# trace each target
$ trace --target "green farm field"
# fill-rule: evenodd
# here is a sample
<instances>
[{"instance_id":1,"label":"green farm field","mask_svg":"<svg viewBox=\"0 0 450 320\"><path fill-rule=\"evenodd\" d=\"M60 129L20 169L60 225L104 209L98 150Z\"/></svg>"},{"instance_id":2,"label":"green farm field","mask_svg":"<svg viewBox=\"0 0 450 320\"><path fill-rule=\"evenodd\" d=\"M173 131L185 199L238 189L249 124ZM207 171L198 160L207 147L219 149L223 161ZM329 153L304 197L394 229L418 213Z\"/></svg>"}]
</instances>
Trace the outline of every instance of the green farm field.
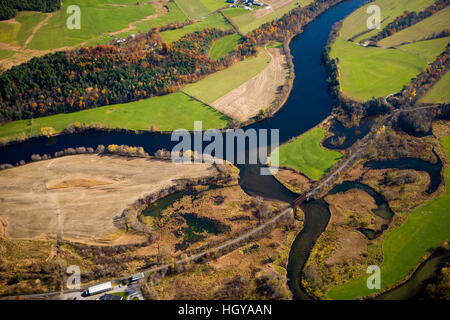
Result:
<instances>
[{"instance_id":1,"label":"green farm field","mask_svg":"<svg viewBox=\"0 0 450 320\"><path fill-rule=\"evenodd\" d=\"M325 130L321 128L314 128L293 141L279 148L279 166L288 166L306 175L313 180L319 180L325 173L342 155L340 152L325 149L321 146L321 142L325 136Z\"/></svg>"},{"instance_id":2,"label":"green farm field","mask_svg":"<svg viewBox=\"0 0 450 320\"><path fill-rule=\"evenodd\" d=\"M167 25L171 23L176 22L182 23L188 20L187 18L174 2L170 2L166 4L168 12L167 13L149 20L136 23L136 27L132 30L121 33L117 36L125 37L140 32L147 32L153 28L162 26Z\"/></svg>"},{"instance_id":3,"label":"green farm field","mask_svg":"<svg viewBox=\"0 0 450 320\"><path fill-rule=\"evenodd\" d=\"M261 8L250 11L246 10L242 8L229 8L222 11L239 29L242 34L245 34L252 30L257 28L263 24L279 18L291 10L300 5L305 6L312 2L312 0L296 0L298 1L293 1L278 9L276 11L258 18L256 15L256 11L262 10L266 10L265 8Z\"/></svg>"},{"instance_id":4,"label":"green farm field","mask_svg":"<svg viewBox=\"0 0 450 320\"><path fill-rule=\"evenodd\" d=\"M210 11L214 11L219 9L230 5L230 4L225 2L225 0L200 0L203 5L204 6Z\"/></svg>"},{"instance_id":5,"label":"green farm field","mask_svg":"<svg viewBox=\"0 0 450 320\"><path fill-rule=\"evenodd\" d=\"M362 22L358 20L363 16L359 9L345 19L339 36L333 45L330 55L334 58L339 58L340 84L344 94L356 100L365 101L373 97L377 98L398 92L414 78L419 74L444 51L449 42L450 37L423 41L424 37L435 32L441 32L445 25L449 26L448 19L449 10L445 9L415 25L414 25L380 41L384 47L363 47L356 42L346 40L356 33L354 27ZM403 9L416 10L426 7L427 1L410 0ZM378 5L387 7L392 14L398 14L399 8L393 4L388 5L385 1L377 0ZM370 34L365 34L361 39L368 38ZM395 45L395 48L387 48Z\"/></svg>"},{"instance_id":6,"label":"green farm field","mask_svg":"<svg viewBox=\"0 0 450 320\"><path fill-rule=\"evenodd\" d=\"M436 0L376 0L356 10L345 19L340 33L341 37L346 40L358 34L359 33L367 30L367 20L368 16L367 11L368 6L373 5L379 6L381 10L381 29L375 29L356 38L355 43L375 35L383 28L406 10L413 11L419 11L433 4Z\"/></svg>"},{"instance_id":7,"label":"green farm field","mask_svg":"<svg viewBox=\"0 0 450 320\"><path fill-rule=\"evenodd\" d=\"M38 135L40 128L48 126L53 127L57 133L61 132L71 124L77 122L88 124L95 123L99 123L111 128L123 128L133 130L149 130L153 124L159 131L171 131L182 128L189 130L193 130L193 125L195 120L203 120L203 129L218 128L222 128L227 126L229 120L226 116L215 110L193 99L181 92L177 93L141 100L124 104L112 105L65 114L60 114L34 119L31 129L31 120L21 120L12 122L0 127L0 138L14 138L23 132L29 136Z\"/></svg>"},{"instance_id":8,"label":"green farm field","mask_svg":"<svg viewBox=\"0 0 450 320\"><path fill-rule=\"evenodd\" d=\"M397 46L402 44L419 40L431 36L433 33L442 31L446 29L450 29L450 7L446 7L446 8L427 18L418 23L398 32L391 36L381 40L378 45L384 48Z\"/></svg>"},{"instance_id":9,"label":"green farm field","mask_svg":"<svg viewBox=\"0 0 450 320\"><path fill-rule=\"evenodd\" d=\"M161 35L166 42L170 43L176 41L185 35L194 32L203 30L207 28L215 28L223 30L229 30L233 28L220 13L216 13L212 15L201 21L184 27L179 29L174 30L170 30L162 32Z\"/></svg>"},{"instance_id":10,"label":"green farm field","mask_svg":"<svg viewBox=\"0 0 450 320\"><path fill-rule=\"evenodd\" d=\"M419 209L413 212L400 227L389 234L383 244L383 262L381 266L381 289L385 288L390 285L394 284L408 276L412 270L426 254L430 249L434 248L442 241L447 240L450 236L450 216L448 213L448 206L450 202L450 167L447 166L445 173L445 179L446 189L444 193ZM368 275L361 278L331 289L328 293L328 297L332 299L353 299L358 296L362 297L379 291L368 289L366 283ZM450 157L450 135L441 139L448 159Z\"/></svg>"},{"instance_id":11,"label":"green farm field","mask_svg":"<svg viewBox=\"0 0 450 320\"><path fill-rule=\"evenodd\" d=\"M449 103L450 101L450 73L446 71L446 74L433 86L421 100L421 102L428 103Z\"/></svg>"},{"instance_id":12,"label":"green farm field","mask_svg":"<svg viewBox=\"0 0 450 320\"><path fill-rule=\"evenodd\" d=\"M421 57L428 63L433 62L437 57L440 54L445 50L450 40L450 37L444 37L446 38L441 38L411 43L397 47L397 49L403 51L411 53Z\"/></svg>"},{"instance_id":13,"label":"green farm field","mask_svg":"<svg viewBox=\"0 0 450 320\"><path fill-rule=\"evenodd\" d=\"M447 8L424 20L381 41L382 47L368 47L360 46L358 41L369 38L380 30L374 30L360 36L353 42L347 40L366 28L367 15L366 6L357 10L345 19L339 35L332 47L330 55L334 58L339 58L340 84L343 93L353 99L361 101L366 101L372 98L383 97L397 92L407 85L444 51L449 41L450 37L421 41L427 36L435 32L443 32L443 26L449 26L447 17L450 12ZM401 0L395 1L377 0L370 4L380 5L382 15L388 19L382 24L385 25L407 10L412 11L420 11L434 2L426 0ZM389 48L395 45L395 48Z\"/></svg>"},{"instance_id":14,"label":"green farm field","mask_svg":"<svg viewBox=\"0 0 450 320\"><path fill-rule=\"evenodd\" d=\"M192 19L196 19L201 18L207 15L211 12L225 6L225 1L217 0L174 0L177 5L180 9L188 18Z\"/></svg>"},{"instance_id":15,"label":"green farm field","mask_svg":"<svg viewBox=\"0 0 450 320\"><path fill-rule=\"evenodd\" d=\"M109 32L118 31L127 28L129 23L137 21L155 13L155 8L149 4L144 4L136 5L136 1L130 0L107 0L103 1L97 0L68 0L63 2L62 9L55 12L49 20L35 35L27 48L41 50L61 48L67 46L75 46ZM69 5L78 5L81 10L81 28L70 30L66 27L66 21L68 17L66 11Z\"/></svg>"},{"instance_id":16,"label":"green farm field","mask_svg":"<svg viewBox=\"0 0 450 320\"><path fill-rule=\"evenodd\" d=\"M426 59L417 54L414 54L407 51L391 49L384 49L373 47L362 47L354 43L338 38L332 48L331 56L339 59L340 81L343 93L357 100L367 100L373 97L382 97L399 91L421 72L425 69L428 64ZM435 57L439 55L442 50L435 50Z\"/></svg>"},{"instance_id":17,"label":"green farm field","mask_svg":"<svg viewBox=\"0 0 450 320\"><path fill-rule=\"evenodd\" d=\"M212 60L216 60L219 59L234 50L235 47L240 44L242 39L240 35L238 34L233 34L224 37L215 41L210 51L209 55Z\"/></svg>"},{"instance_id":18,"label":"green farm field","mask_svg":"<svg viewBox=\"0 0 450 320\"><path fill-rule=\"evenodd\" d=\"M23 46L28 38L32 33L33 29L42 21L48 16L45 13L28 11L23 11L18 13L15 19L16 23L12 23L3 21L0 22L0 42L7 43L14 46Z\"/></svg>"},{"instance_id":19,"label":"green farm field","mask_svg":"<svg viewBox=\"0 0 450 320\"><path fill-rule=\"evenodd\" d=\"M197 98L205 103L210 104L227 93L231 91L252 78L265 69L271 60L270 55L263 49L260 50L257 56L237 63L234 65L224 70L214 73L195 83L186 86L183 91L189 95Z\"/></svg>"}]
</instances>

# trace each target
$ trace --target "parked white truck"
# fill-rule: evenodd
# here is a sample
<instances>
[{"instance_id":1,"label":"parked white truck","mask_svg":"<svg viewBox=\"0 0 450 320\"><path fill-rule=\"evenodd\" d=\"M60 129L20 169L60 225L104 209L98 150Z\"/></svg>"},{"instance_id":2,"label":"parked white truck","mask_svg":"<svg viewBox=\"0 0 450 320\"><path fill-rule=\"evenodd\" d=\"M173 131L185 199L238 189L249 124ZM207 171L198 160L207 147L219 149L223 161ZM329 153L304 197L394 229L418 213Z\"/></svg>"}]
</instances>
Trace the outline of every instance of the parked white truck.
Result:
<instances>
[{"instance_id":1,"label":"parked white truck","mask_svg":"<svg viewBox=\"0 0 450 320\"><path fill-rule=\"evenodd\" d=\"M85 292L84 290L84 294L88 296L89 295L93 295L111 290L113 289L111 282L107 282L100 284L89 287Z\"/></svg>"}]
</instances>

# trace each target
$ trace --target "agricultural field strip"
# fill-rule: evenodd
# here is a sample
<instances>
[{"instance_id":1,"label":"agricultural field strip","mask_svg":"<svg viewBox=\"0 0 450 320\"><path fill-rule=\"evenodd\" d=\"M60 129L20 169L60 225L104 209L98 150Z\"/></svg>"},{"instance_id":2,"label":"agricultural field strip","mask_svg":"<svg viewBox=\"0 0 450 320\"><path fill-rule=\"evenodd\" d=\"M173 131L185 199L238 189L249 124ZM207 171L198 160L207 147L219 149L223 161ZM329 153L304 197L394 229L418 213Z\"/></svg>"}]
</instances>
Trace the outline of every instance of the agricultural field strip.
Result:
<instances>
[{"instance_id":1,"label":"agricultural field strip","mask_svg":"<svg viewBox=\"0 0 450 320\"><path fill-rule=\"evenodd\" d=\"M174 0L174 1L182 12L186 15L185 16L191 19L202 19L230 5L224 2L226 1L218 0Z\"/></svg>"},{"instance_id":2,"label":"agricultural field strip","mask_svg":"<svg viewBox=\"0 0 450 320\"><path fill-rule=\"evenodd\" d=\"M313 180L319 180L325 173L342 155L340 152L326 149L321 146L321 142L325 136L325 130L319 127L317 127L310 130L298 137L293 141L284 145L279 148L280 165L285 165L303 173Z\"/></svg>"},{"instance_id":3,"label":"agricultural field strip","mask_svg":"<svg viewBox=\"0 0 450 320\"><path fill-rule=\"evenodd\" d=\"M267 45L264 49L271 58L268 65L256 75L239 86L223 95L211 103L212 107L233 119L241 121L245 121L255 116L261 111L269 109L279 93L278 91L280 87L286 85L289 69L287 66L286 57L281 48L267 48Z\"/></svg>"},{"instance_id":4,"label":"agricultural field strip","mask_svg":"<svg viewBox=\"0 0 450 320\"><path fill-rule=\"evenodd\" d=\"M354 28L350 28L350 22L357 23L360 16L365 11L363 6L345 19L339 35L332 47L330 55L339 58L340 81L343 92L356 100L364 101L373 97L385 96L398 91L420 72L426 68L427 64L444 50L446 45L445 40L437 39L412 43L398 47L399 50L391 50L375 47L363 47L353 42L345 40L354 35ZM436 32L442 31L442 22L449 12L447 8L422 21L437 28ZM400 15L405 8L417 10L429 6L415 0L408 2L407 7L402 8ZM382 0L376 0L377 4L384 6L396 14L401 10L393 4L389 4ZM420 33L415 32L409 41L424 39ZM411 28L421 24L418 23L395 34L393 36L406 32ZM433 18L440 22L438 25L427 20ZM370 36L365 34L359 38L366 38ZM413 46L415 50L407 50ZM444 24L448 24L447 19Z\"/></svg>"},{"instance_id":5,"label":"agricultural field strip","mask_svg":"<svg viewBox=\"0 0 450 320\"><path fill-rule=\"evenodd\" d=\"M282 6L277 7L276 10L272 10L267 14L263 14L259 17L256 17L256 14L262 11L267 10L267 7L258 9L256 10L248 11L242 8L234 8L226 9L222 11L225 16L232 21L239 29L241 34L245 34L254 29L260 26L265 23L278 18L292 9L299 5L304 4L308 4L313 1L307 0L295 0L291 1L284 1Z\"/></svg>"},{"instance_id":6,"label":"agricultural field strip","mask_svg":"<svg viewBox=\"0 0 450 320\"><path fill-rule=\"evenodd\" d=\"M195 83L187 85L182 91L203 101L210 104L226 94L254 77L264 70L270 62L270 55L265 50L261 50L256 57L254 57L239 62L228 68L212 74L201 80Z\"/></svg>"},{"instance_id":7,"label":"agricultural field strip","mask_svg":"<svg viewBox=\"0 0 450 320\"><path fill-rule=\"evenodd\" d=\"M440 51L441 54L445 49L450 40L450 37L446 37L444 38L440 38L429 40L415 42L403 45L396 47L396 50L398 50L410 53L419 56L425 60L429 64L433 62L437 58L436 53Z\"/></svg>"},{"instance_id":8,"label":"agricultural field strip","mask_svg":"<svg viewBox=\"0 0 450 320\"><path fill-rule=\"evenodd\" d=\"M338 38L332 47L330 55L334 58L339 58L340 83L343 93L358 101L364 101L374 97L382 97L399 91L421 72L426 68L427 64L424 58L416 54L401 50L390 50L373 47L362 47L354 43ZM439 52L435 54L437 56L442 52Z\"/></svg>"},{"instance_id":9,"label":"agricultural field strip","mask_svg":"<svg viewBox=\"0 0 450 320\"><path fill-rule=\"evenodd\" d=\"M209 56L212 60L216 60L224 56L230 52L240 43L242 38L239 34L235 33L216 40L211 47L209 54Z\"/></svg>"},{"instance_id":10,"label":"agricultural field strip","mask_svg":"<svg viewBox=\"0 0 450 320\"><path fill-rule=\"evenodd\" d=\"M447 71L445 75L432 87L420 101L424 103L449 103L450 101L450 72Z\"/></svg>"},{"instance_id":11,"label":"agricultural field strip","mask_svg":"<svg viewBox=\"0 0 450 320\"><path fill-rule=\"evenodd\" d=\"M206 105L192 99L180 91L171 94L149 98L123 104L111 105L79 111L71 113L65 113L37 118L30 120L17 120L4 125L0 127L0 138L9 139L17 138L22 132L31 137L39 134L42 127L50 127L54 128L56 133L62 132L70 125L76 122L83 123L87 125L94 123L99 123L106 128L120 128L124 127L133 130L149 130L152 125L155 125L158 130L165 131L172 131L179 128L184 128L188 130L193 130L193 120L202 120L204 129L221 128L226 126L229 120L226 116L214 109ZM170 110L171 117L167 119L167 110Z\"/></svg>"},{"instance_id":12,"label":"agricultural field strip","mask_svg":"<svg viewBox=\"0 0 450 320\"><path fill-rule=\"evenodd\" d=\"M377 34L383 28L397 17L404 13L404 10L415 11L419 11L433 4L436 0L398 0L394 1L390 0L376 0L356 10L345 19L341 31L341 37L347 40L362 32L367 30L367 15L366 11L368 6L373 5L378 5L381 10L381 29L375 29L369 32L365 33L354 39L354 42L358 42Z\"/></svg>"},{"instance_id":13,"label":"agricultural field strip","mask_svg":"<svg viewBox=\"0 0 450 320\"><path fill-rule=\"evenodd\" d=\"M127 26L125 26L121 29L100 34L97 33L88 39L81 40L76 44L68 45L64 44L59 47L50 47L48 48L34 47L33 42L35 35L41 36L40 32L44 27L47 28L49 24L55 24L55 19L59 24L52 26L52 32L60 28L60 33L66 36L72 33L64 29L66 24L57 19L56 15L61 15L66 8L65 2L61 10L47 14L32 12L34 13L43 15L42 20L27 28L29 34L28 38L24 39L25 44L21 46L17 46L13 45L12 39L7 42L12 50L19 51L26 48L30 50L30 52L37 51L36 53L40 51L44 54L51 52L70 49L75 47L87 45L91 41L100 36L104 37L104 35L112 36L135 29L137 24L150 20L160 16L164 16L167 12L163 6L158 2L146 2L142 5L148 6L156 6L158 10L153 9L151 14L135 20L129 21ZM135 3L124 5L126 4L116 4L107 2L99 6L92 6L91 10L107 9L115 5L120 10L126 7L126 9L136 7ZM94 33L98 31L93 19L89 17L89 23L94 31ZM23 12L20 12L16 19L21 20ZM0 38L0 42L4 43L5 39ZM5 23L0 21L0 28ZM110 42L110 38L106 38L106 42ZM26 47L31 43L30 49ZM110 10L104 10L104 12L108 12ZM111 2L119 1L120 0L115 0ZM49 32L45 30L41 32ZM73 31L73 33L78 31Z\"/></svg>"},{"instance_id":14,"label":"agricultural field strip","mask_svg":"<svg viewBox=\"0 0 450 320\"><path fill-rule=\"evenodd\" d=\"M416 24L413 25L394 34L389 37L385 38L378 42L378 45L383 48L394 47L404 44L420 40L430 36L434 33L440 32L446 29L450 29L450 5L448 7L425 19Z\"/></svg>"}]
</instances>

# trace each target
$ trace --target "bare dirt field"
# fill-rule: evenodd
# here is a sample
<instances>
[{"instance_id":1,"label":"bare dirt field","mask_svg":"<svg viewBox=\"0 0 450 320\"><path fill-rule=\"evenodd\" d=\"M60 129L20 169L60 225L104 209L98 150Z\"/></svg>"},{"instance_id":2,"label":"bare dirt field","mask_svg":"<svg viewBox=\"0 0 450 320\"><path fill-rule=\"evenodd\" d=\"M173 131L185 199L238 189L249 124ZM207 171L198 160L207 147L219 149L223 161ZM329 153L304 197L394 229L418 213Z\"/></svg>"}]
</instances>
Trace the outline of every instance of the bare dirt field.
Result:
<instances>
[{"instance_id":1,"label":"bare dirt field","mask_svg":"<svg viewBox=\"0 0 450 320\"><path fill-rule=\"evenodd\" d=\"M119 232L113 223L114 217L121 215L123 211L136 200L159 190L174 185L176 179L214 176L218 174L217 170L209 164L185 164L179 165L169 162L139 158L129 159L117 156L76 155L37 162L6 170L0 171L0 219L5 226L4 233L7 238L18 239L46 238L54 235L61 230L63 238L89 241Z\"/></svg>"},{"instance_id":2,"label":"bare dirt field","mask_svg":"<svg viewBox=\"0 0 450 320\"><path fill-rule=\"evenodd\" d=\"M261 109L267 109L275 99L279 87L285 84L288 73L288 69L286 61L286 57L280 48L269 48L268 51L272 58L268 66L261 72L253 78L238 87L212 103L211 106L230 117L240 121L244 121L258 114Z\"/></svg>"}]
</instances>

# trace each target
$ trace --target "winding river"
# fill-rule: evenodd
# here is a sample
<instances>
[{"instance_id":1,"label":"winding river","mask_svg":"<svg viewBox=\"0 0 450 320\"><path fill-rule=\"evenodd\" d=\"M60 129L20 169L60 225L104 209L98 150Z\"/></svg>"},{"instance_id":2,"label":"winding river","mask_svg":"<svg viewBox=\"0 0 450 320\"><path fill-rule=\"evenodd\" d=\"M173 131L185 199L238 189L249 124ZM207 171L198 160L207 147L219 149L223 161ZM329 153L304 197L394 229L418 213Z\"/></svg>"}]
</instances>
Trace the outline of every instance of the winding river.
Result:
<instances>
[{"instance_id":1,"label":"winding river","mask_svg":"<svg viewBox=\"0 0 450 320\"><path fill-rule=\"evenodd\" d=\"M291 42L290 47L295 67L295 78L292 91L283 108L272 117L260 122L253 124L243 129L279 129L280 143L286 142L293 137L300 135L321 122L330 114L332 107L332 100L327 90L326 71L321 60L321 53L328 40L329 33L333 24L340 20L365 3L366 0L349 0L341 3L325 12L314 21L310 23L303 33L295 37ZM170 151L177 142L171 141L171 135L146 133L141 134L127 133L86 132L81 134L61 135L50 139L40 138L21 143L0 147L0 163L17 163L21 160L29 161L32 154L52 154L70 147L75 148L80 146L96 148L98 144L108 145L112 144L136 146L142 146L146 152L152 154L162 147ZM288 268L289 285L294 294L295 299L310 299L300 285L301 275L303 267L318 236L326 229L330 216L327 204L322 200L314 200L302 205L305 215L304 227L295 240L290 253ZM260 176L260 165L237 165L240 170L240 184L245 191L251 194L284 201L291 202L298 196L287 189L272 176ZM345 145L352 141L348 140Z\"/></svg>"}]
</instances>

